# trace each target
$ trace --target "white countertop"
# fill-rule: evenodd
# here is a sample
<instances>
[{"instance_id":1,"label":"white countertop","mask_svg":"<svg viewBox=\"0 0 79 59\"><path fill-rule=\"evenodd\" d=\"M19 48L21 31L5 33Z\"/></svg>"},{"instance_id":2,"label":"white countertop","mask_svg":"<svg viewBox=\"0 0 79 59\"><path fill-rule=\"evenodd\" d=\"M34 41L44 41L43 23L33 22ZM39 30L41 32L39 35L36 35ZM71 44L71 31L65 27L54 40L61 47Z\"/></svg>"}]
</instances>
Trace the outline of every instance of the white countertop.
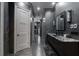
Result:
<instances>
[{"instance_id":1,"label":"white countertop","mask_svg":"<svg viewBox=\"0 0 79 59\"><path fill-rule=\"evenodd\" d=\"M66 42L79 42L79 40L74 39L65 37L63 36L54 36L54 34L50 33L47 34L49 35L59 40L59 41Z\"/></svg>"}]
</instances>

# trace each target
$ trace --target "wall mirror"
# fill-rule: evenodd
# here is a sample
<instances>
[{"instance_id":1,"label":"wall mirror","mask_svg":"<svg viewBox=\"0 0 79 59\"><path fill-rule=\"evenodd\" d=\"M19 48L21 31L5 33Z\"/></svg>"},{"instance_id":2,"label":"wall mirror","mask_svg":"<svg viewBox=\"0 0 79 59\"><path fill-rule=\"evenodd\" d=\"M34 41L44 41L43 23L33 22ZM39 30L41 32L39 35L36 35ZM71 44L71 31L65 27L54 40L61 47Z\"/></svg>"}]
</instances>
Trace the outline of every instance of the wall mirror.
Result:
<instances>
[{"instance_id":1,"label":"wall mirror","mask_svg":"<svg viewBox=\"0 0 79 59\"><path fill-rule=\"evenodd\" d=\"M56 30L60 31L64 31L65 30L66 24L65 25L66 21L66 12L65 11L63 12L58 15L57 14L56 21Z\"/></svg>"}]
</instances>

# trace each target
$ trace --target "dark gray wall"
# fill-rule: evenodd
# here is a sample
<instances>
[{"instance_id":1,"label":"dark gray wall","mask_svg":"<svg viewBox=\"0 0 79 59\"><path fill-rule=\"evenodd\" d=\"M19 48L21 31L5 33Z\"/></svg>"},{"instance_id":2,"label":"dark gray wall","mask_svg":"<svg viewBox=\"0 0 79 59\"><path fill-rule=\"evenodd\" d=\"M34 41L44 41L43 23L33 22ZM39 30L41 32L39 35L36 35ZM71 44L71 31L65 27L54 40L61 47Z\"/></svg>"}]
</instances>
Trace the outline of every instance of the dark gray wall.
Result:
<instances>
[{"instance_id":1,"label":"dark gray wall","mask_svg":"<svg viewBox=\"0 0 79 59\"><path fill-rule=\"evenodd\" d=\"M71 24L78 24L78 28L74 29L70 29L69 25L70 27L70 24L68 22L66 25L66 29L65 33L69 33L70 34L72 32L77 32L78 34L79 30L79 2L65 2L63 3L65 4L61 5L59 3L56 5L56 9L55 13L56 11L56 16L60 14L62 12L68 10L72 10L72 20ZM79 37L77 35L73 35L76 36L77 39Z\"/></svg>"},{"instance_id":2,"label":"dark gray wall","mask_svg":"<svg viewBox=\"0 0 79 59\"><path fill-rule=\"evenodd\" d=\"M44 43L45 42L46 34L49 33L53 33L54 31L53 21L54 19L54 12L52 11L46 11L45 16L45 22L42 21L42 42Z\"/></svg>"},{"instance_id":3,"label":"dark gray wall","mask_svg":"<svg viewBox=\"0 0 79 59\"><path fill-rule=\"evenodd\" d=\"M45 18L46 22L45 20L46 28L46 33L53 31L52 30L53 17L53 12L49 11L47 11L45 15L46 20Z\"/></svg>"}]
</instances>

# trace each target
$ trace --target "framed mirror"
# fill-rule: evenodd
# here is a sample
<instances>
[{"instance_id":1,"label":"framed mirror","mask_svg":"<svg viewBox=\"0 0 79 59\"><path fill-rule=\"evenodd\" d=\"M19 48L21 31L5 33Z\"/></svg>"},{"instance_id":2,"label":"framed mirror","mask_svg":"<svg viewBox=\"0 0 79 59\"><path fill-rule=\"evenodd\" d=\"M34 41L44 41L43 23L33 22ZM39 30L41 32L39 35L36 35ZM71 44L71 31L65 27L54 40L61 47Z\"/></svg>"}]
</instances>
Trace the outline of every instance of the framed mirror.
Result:
<instances>
[{"instance_id":1,"label":"framed mirror","mask_svg":"<svg viewBox=\"0 0 79 59\"><path fill-rule=\"evenodd\" d=\"M66 24L66 12L65 11L61 13L56 17L56 30L60 31L58 30L63 31L64 31L66 26L65 22Z\"/></svg>"}]
</instances>

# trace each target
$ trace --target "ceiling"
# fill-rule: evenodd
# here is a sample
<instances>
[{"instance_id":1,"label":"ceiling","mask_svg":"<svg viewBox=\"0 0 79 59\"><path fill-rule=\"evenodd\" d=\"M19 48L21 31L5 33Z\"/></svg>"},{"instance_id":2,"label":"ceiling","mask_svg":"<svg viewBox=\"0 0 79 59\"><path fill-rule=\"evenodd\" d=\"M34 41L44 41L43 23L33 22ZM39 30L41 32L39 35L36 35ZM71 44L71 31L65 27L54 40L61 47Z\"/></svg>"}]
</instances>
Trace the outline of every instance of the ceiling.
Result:
<instances>
[{"instance_id":1,"label":"ceiling","mask_svg":"<svg viewBox=\"0 0 79 59\"><path fill-rule=\"evenodd\" d=\"M44 8L53 8L52 2L32 2L32 3L34 10L35 15L39 15L38 14L42 16L43 14L42 13L44 12ZM37 11L37 7L40 7L40 11Z\"/></svg>"}]
</instances>

